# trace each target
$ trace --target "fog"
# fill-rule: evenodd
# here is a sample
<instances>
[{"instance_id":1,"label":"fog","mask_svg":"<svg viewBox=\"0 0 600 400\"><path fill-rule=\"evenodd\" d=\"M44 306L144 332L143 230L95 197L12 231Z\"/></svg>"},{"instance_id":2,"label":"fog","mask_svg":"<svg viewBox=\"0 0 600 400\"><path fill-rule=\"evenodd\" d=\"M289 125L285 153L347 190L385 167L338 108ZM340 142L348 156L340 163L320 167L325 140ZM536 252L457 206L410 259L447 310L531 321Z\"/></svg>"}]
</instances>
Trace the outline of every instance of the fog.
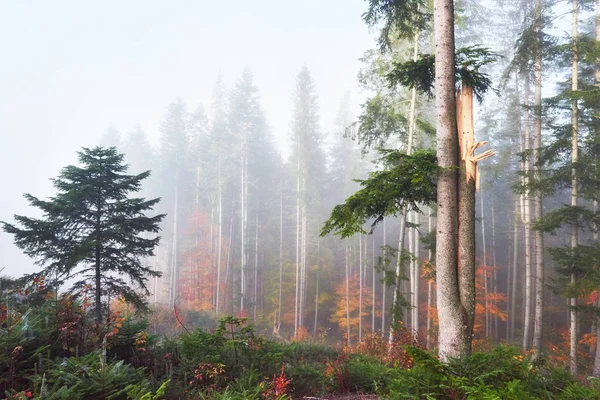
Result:
<instances>
[{"instance_id":1,"label":"fog","mask_svg":"<svg viewBox=\"0 0 600 400\"><path fill-rule=\"evenodd\" d=\"M357 86L356 76L361 64L359 59L373 44L373 38L361 18L366 6L363 0L309 0L301 2L267 0L251 1L234 0L225 2L193 1L114 1L92 2L70 1L5 1L0 4L0 47L3 53L0 68L0 177L2 184L0 199L0 220L13 222L13 214L33 215L36 211L28 206L22 196L26 192L44 199L54 193L50 180L66 165L76 163L76 151L83 146L95 146L110 123L122 133L130 132L138 123L153 141L157 141L159 124L168 105L179 97L192 109L201 104L208 108L217 76L221 73L229 89L246 66L252 70L270 129L281 151L287 155L292 109L292 93L297 73L303 65L309 66L319 99L322 132L331 130L340 98L350 89L353 99L352 106L356 114L362 94ZM0 231L0 269L4 268L3 274L15 276L34 271L33 262L13 245L13 237Z\"/></svg>"}]
</instances>

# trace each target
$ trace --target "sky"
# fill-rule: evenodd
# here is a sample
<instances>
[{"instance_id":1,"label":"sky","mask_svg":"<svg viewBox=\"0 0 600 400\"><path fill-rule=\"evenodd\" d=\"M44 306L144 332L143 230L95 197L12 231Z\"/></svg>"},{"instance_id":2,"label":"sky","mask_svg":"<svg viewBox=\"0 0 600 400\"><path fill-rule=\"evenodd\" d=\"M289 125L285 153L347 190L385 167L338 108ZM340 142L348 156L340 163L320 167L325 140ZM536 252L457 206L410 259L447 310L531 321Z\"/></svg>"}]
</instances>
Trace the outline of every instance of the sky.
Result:
<instances>
[{"instance_id":1,"label":"sky","mask_svg":"<svg viewBox=\"0 0 600 400\"><path fill-rule=\"evenodd\" d=\"M157 140L159 123L168 105L180 96L191 110L202 104L208 108L217 76L221 74L230 88L246 66L251 68L272 133L285 154L292 110L291 96L296 75L305 63L314 77L320 106L322 131L327 132L333 126L336 110L345 92L351 91L356 113L362 97L356 77L361 65L359 58L374 45L374 36L360 19L367 6L365 0L272 0L186 1L180 0L62 1L0 0L0 188L0 221L13 222L13 214L36 215L23 199L24 192L44 199L54 194L50 178L57 176L62 167L76 162L76 151L83 146L96 146L105 129L113 122L121 133L126 133L139 123L153 140ZM12 244L12 236L0 231L0 274L15 276L35 270L34 263Z\"/></svg>"}]
</instances>

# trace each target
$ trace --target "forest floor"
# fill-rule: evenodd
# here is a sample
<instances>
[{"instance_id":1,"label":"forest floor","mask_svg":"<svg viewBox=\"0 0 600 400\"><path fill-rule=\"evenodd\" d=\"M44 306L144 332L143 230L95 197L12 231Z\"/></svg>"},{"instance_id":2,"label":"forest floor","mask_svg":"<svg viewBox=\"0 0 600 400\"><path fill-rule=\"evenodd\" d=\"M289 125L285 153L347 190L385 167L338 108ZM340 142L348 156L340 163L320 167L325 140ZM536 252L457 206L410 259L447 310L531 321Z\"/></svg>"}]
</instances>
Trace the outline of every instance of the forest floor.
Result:
<instances>
[{"instance_id":1,"label":"forest floor","mask_svg":"<svg viewBox=\"0 0 600 400\"><path fill-rule=\"evenodd\" d=\"M304 397L303 400L376 400L379 398L375 395L366 395L353 393L349 393L351 394L337 395L329 397Z\"/></svg>"}]
</instances>

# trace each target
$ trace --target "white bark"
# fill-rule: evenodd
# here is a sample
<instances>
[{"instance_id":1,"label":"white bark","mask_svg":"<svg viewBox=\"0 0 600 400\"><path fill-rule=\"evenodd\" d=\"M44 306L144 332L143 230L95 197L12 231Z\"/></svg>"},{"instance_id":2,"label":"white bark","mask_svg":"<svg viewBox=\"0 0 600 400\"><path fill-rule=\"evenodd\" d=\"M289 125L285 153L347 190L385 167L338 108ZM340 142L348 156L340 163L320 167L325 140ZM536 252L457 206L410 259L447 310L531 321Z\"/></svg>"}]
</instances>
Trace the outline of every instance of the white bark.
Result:
<instances>
[{"instance_id":1,"label":"white bark","mask_svg":"<svg viewBox=\"0 0 600 400\"><path fill-rule=\"evenodd\" d=\"M572 183L571 194L571 206L577 207L578 203L578 195L577 186L578 182L577 173L575 166L578 161L578 102L575 97L572 101L572 140L571 159L572 163L571 174ZM576 309L577 303L577 297L572 297L569 302L570 306L570 371L577 377L577 345L578 317ZM573 40L572 55L572 92L577 94L578 88L578 50L577 46L578 36L578 28L579 4L578 0L573 0L572 4L573 8L572 23L572 34L571 39ZM571 248L573 255L578 246L578 225L573 223L571 235ZM571 274L570 280L572 285L576 283L576 278L575 274Z\"/></svg>"},{"instance_id":2,"label":"white bark","mask_svg":"<svg viewBox=\"0 0 600 400\"><path fill-rule=\"evenodd\" d=\"M593 376L600 377L600 321L596 320L596 330L595 332L597 341L594 360L593 371ZM595 40L600 43L600 0L598 0L596 4L595 27ZM597 63L595 73L595 86L600 89L600 67ZM596 199L593 203L594 211L596 214L598 211L598 202ZM594 241L597 242L599 238L598 232L594 232ZM597 307L600 308L600 295L597 303ZM600 292L600 287L596 289ZM598 135L599 131L594 133Z\"/></svg>"},{"instance_id":3,"label":"white bark","mask_svg":"<svg viewBox=\"0 0 600 400\"><path fill-rule=\"evenodd\" d=\"M530 202L529 189L527 189L523 197L522 222L523 220L525 235L525 283L524 288L525 292L524 299L524 310L523 339L522 346L525 350L529 349L530 342L532 307L533 276L531 257L532 259L531 238L531 206ZM524 145L524 149L527 153L530 149L530 113L528 109L525 111L524 134L523 141ZM528 158L527 161L522 162L522 170L527 174L531 169L531 164ZM527 78L525 84L525 103L529 104L529 83ZM526 174L522 180L524 185L529 185L529 180Z\"/></svg>"}]
</instances>

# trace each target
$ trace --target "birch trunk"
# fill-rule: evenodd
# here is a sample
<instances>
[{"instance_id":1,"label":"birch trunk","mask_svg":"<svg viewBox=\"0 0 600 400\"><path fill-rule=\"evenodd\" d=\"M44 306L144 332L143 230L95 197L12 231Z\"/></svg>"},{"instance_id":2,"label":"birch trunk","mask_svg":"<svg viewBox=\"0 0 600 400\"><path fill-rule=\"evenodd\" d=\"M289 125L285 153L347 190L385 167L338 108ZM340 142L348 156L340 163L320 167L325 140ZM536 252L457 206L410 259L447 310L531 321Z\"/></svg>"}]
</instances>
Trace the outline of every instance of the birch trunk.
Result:
<instances>
[{"instance_id":1,"label":"birch trunk","mask_svg":"<svg viewBox=\"0 0 600 400\"><path fill-rule=\"evenodd\" d=\"M596 328L595 332L597 341L594 360L593 371L593 376L600 377L600 321L596 320ZM596 4L595 27L595 40L600 43L600 0L598 0ZM600 65L596 65L595 76L594 74L596 88L600 88ZM597 200L594 200L593 205L595 214L598 210L598 204ZM593 237L595 242L597 242L599 238L598 232L595 232ZM597 141L600 134L598 130L595 132ZM600 308L600 295L597 303L597 307ZM596 289L600 292L600 287Z\"/></svg>"},{"instance_id":2,"label":"birch trunk","mask_svg":"<svg viewBox=\"0 0 600 400\"><path fill-rule=\"evenodd\" d=\"M576 167L578 160L578 102L575 96L572 101L572 148L571 159L572 163L571 172L572 187L571 192L571 207L577 207L578 203L578 196L577 187L578 181ZM579 6L578 0L573 0L572 5L573 9L572 22L572 39L573 43L572 48L572 92L577 94L578 88L578 28ZM576 309L577 305L577 298L573 296L570 300L570 368L572 375L577 376L577 348L578 314ZM571 228L571 249L573 258L578 246L578 227L575 222ZM574 273L570 277L571 284L574 285L576 281L576 277Z\"/></svg>"},{"instance_id":3,"label":"birch trunk","mask_svg":"<svg viewBox=\"0 0 600 400\"><path fill-rule=\"evenodd\" d=\"M299 305L299 296L300 260L300 229L301 225L300 220L300 162L298 157L298 174L297 178L296 219L296 260L295 283L295 297L294 320L294 337L297 338L298 331Z\"/></svg>"},{"instance_id":4,"label":"birch trunk","mask_svg":"<svg viewBox=\"0 0 600 400\"><path fill-rule=\"evenodd\" d=\"M510 323L509 321L510 329L508 339L513 342L515 335L516 309L517 278L518 240L519 232L518 225L516 217L519 207L517 201L515 201L515 220L513 226L514 231L513 234L513 248L512 271L511 285L506 287L510 287L511 291L510 300Z\"/></svg>"},{"instance_id":5,"label":"birch trunk","mask_svg":"<svg viewBox=\"0 0 600 400\"><path fill-rule=\"evenodd\" d=\"M346 324L347 344L349 348L351 344L350 317L350 304L349 281L350 270L349 249L349 243L346 238L345 253L345 279L346 287L345 285L346 293Z\"/></svg>"},{"instance_id":6,"label":"birch trunk","mask_svg":"<svg viewBox=\"0 0 600 400\"><path fill-rule=\"evenodd\" d=\"M362 322L363 292L363 258L362 233L359 237L359 311L358 316L359 320L358 335L358 342L360 343L362 340Z\"/></svg>"},{"instance_id":7,"label":"birch trunk","mask_svg":"<svg viewBox=\"0 0 600 400\"><path fill-rule=\"evenodd\" d=\"M320 274L320 238L318 238L317 243L317 258L316 275L316 279L315 302L315 311L314 322L313 335L315 338L317 334L318 316L319 296Z\"/></svg>"},{"instance_id":8,"label":"birch trunk","mask_svg":"<svg viewBox=\"0 0 600 400\"><path fill-rule=\"evenodd\" d=\"M535 116L534 123L534 158L535 162L534 169L536 180L540 179L540 153L542 145L541 134L542 136L542 92L542 71L541 38L541 19L542 7L541 0L536 0L536 15L538 16L536 26L537 47L535 52L534 69L535 84L534 103ZM533 359L538 358L542 350L543 324L544 284L544 260L543 256L544 244L543 232L537 229L535 234L536 248L536 269L535 302L534 332L533 335ZM542 195L538 192L535 197L535 216L536 220L541 220L543 213Z\"/></svg>"},{"instance_id":9,"label":"birch trunk","mask_svg":"<svg viewBox=\"0 0 600 400\"><path fill-rule=\"evenodd\" d=\"M390 327L389 343L391 344L394 339L394 334L393 329L398 323L397 318L399 311L398 306L401 293L402 254L404 246L406 231L407 210L403 209L400 218L400 228L398 244L398 255L396 269L396 287L394 293L393 304L392 321ZM411 93L411 100L409 112L407 149L406 151L409 156L412 152L415 125L416 95L416 88L412 88ZM414 36L413 57L413 61L417 61L418 55L418 33ZM413 304L411 300L411 306Z\"/></svg>"},{"instance_id":10,"label":"birch trunk","mask_svg":"<svg viewBox=\"0 0 600 400\"><path fill-rule=\"evenodd\" d=\"M221 283L221 270L222 248L222 188L221 165L221 157L219 153L218 164L218 181L217 206L218 208L217 213L218 217L217 230L217 285L216 289L215 310L217 315L221 312L220 305Z\"/></svg>"},{"instance_id":11,"label":"birch trunk","mask_svg":"<svg viewBox=\"0 0 600 400\"><path fill-rule=\"evenodd\" d=\"M524 291L525 289L524 302L523 337L522 346L524 350L528 350L530 345L531 322L532 290L533 284L532 272L531 225L531 208L529 190L528 188L523 196L522 220L524 225L525 255L525 280ZM523 143L525 152L529 152L530 148L530 111L526 110L525 115ZM527 157L527 160L522 162L522 170L525 174L523 178L523 183L527 188L529 184L529 179L527 174L531 171L531 163ZM526 77L525 84L525 104L529 104L529 83Z\"/></svg>"},{"instance_id":12,"label":"birch trunk","mask_svg":"<svg viewBox=\"0 0 600 400\"><path fill-rule=\"evenodd\" d=\"M282 185L283 175L280 169L280 215L279 238L279 283L278 304L277 317L276 332L278 335L281 325L281 318L282 296L283 267L283 190Z\"/></svg>"},{"instance_id":13,"label":"birch trunk","mask_svg":"<svg viewBox=\"0 0 600 400\"><path fill-rule=\"evenodd\" d=\"M371 334L375 334L375 316L376 308L375 310L376 300L376 287L375 283L376 283L375 260L375 234L372 237L372 294L371 327Z\"/></svg>"},{"instance_id":14,"label":"birch trunk","mask_svg":"<svg viewBox=\"0 0 600 400\"><path fill-rule=\"evenodd\" d=\"M381 311L382 315L381 324L381 332L382 338L385 337L385 332L386 308L387 286L385 279L385 272L383 273L384 279L382 285L382 306ZM383 224L383 248L385 249L387 244L386 237L387 233L386 226L386 221L384 217L382 224Z\"/></svg>"},{"instance_id":15,"label":"birch trunk","mask_svg":"<svg viewBox=\"0 0 600 400\"><path fill-rule=\"evenodd\" d=\"M480 198L481 220L482 246L482 263L484 270L483 278L484 280L484 295L485 317L485 336L489 338L490 330L490 319L489 315L488 292L488 284L487 261L486 241L485 230L484 199L483 195L483 191L480 191Z\"/></svg>"}]
</instances>

